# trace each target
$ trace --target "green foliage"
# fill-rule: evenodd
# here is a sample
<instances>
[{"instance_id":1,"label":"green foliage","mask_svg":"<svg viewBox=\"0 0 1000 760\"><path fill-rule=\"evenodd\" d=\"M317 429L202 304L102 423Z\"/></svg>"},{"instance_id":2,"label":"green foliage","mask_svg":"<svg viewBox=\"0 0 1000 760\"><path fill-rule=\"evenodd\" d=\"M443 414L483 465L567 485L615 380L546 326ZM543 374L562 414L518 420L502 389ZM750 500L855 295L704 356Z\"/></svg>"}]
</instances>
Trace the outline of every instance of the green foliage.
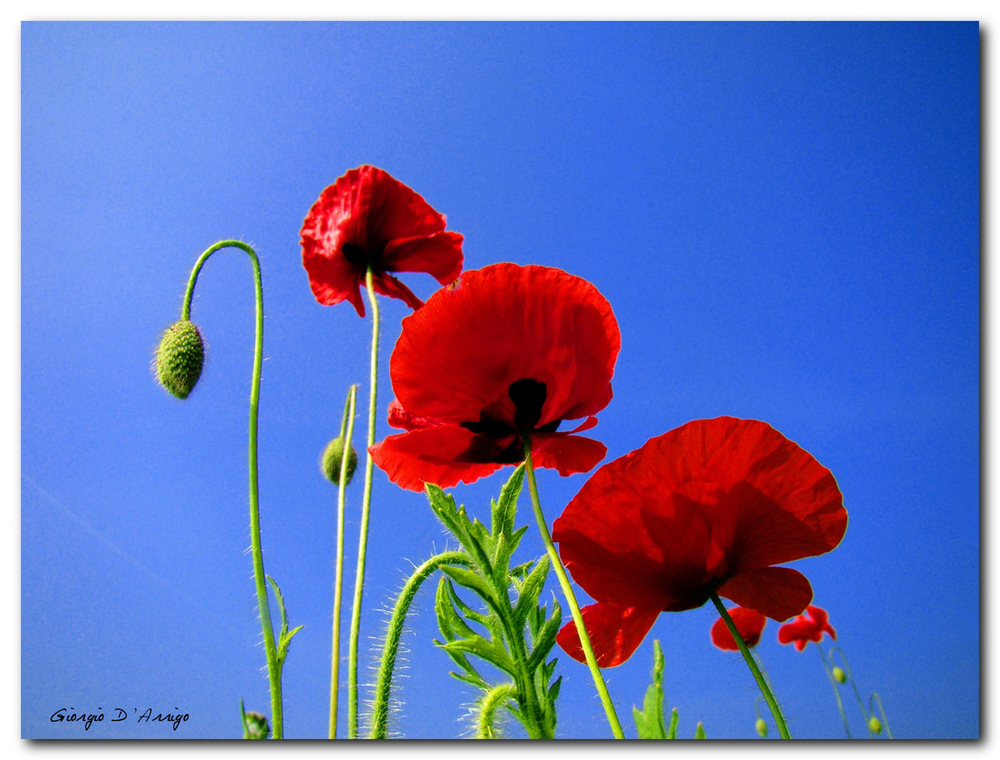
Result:
<instances>
[{"instance_id":1,"label":"green foliage","mask_svg":"<svg viewBox=\"0 0 1000 760\"><path fill-rule=\"evenodd\" d=\"M517 500L523 483L524 467L518 467L495 501L491 501L491 528L467 516L464 507L457 507L452 497L429 483L426 488L432 510L462 546L470 561L467 567L445 566L437 588L435 610L443 641L436 641L459 668L452 675L484 691L475 711L477 738L496 738L495 714L501 705L523 724L530 738L553 738L556 724L555 704L562 679L552 680L557 660L546 660L553 647L561 622L561 609L553 599L551 612L538 602L550 567L547 557L510 568L510 560L527 528L514 529ZM473 660L486 662L510 680L499 684L491 683ZM479 598L482 612L476 610L460 596L460 588Z\"/></svg>"},{"instance_id":2,"label":"green foliage","mask_svg":"<svg viewBox=\"0 0 1000 760\"><path fill-rule=\"evenodd\" d=\"M633 716L639 739L676 739L679 716L676 708L672 708L669 726L665 725L664 714L663 672L665 661L659 641L654 639L654 664L652 682L646 691L642 711L633 706ZM706 737L702 723L698 722L694 739L705 739Z\"/></svg>"},{"instance_id":3,"label":"green foliage","mask_svg":"<svg viewBox=\"0 0 1000 760\"><path fill-rule=\"evenodd\" d=\"M287 654L290 642L294 635L304 627L300 625L289 631L287 615L282 593L277 583L270 576L266 576L273 588L279 610L281 622L281 627L277 643L277 665L279 677Z\"/></svg>"}]
</instances>

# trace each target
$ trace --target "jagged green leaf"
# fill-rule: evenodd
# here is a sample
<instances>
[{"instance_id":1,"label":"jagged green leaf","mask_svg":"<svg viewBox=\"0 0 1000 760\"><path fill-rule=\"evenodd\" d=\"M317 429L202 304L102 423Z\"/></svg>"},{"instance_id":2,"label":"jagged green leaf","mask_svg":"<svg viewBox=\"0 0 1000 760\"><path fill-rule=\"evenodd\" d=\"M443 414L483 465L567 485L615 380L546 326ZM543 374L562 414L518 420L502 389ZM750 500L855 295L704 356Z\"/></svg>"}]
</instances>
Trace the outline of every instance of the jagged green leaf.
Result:
<instances>
[{"instance_id":1,"label":"jagged green leaf","mask_svg":"<svg viewBox=\"0 0 1000 760\"><path fill-rule=\"evenodd\" d=\"M560 628L561 620L561 615L555 615L545 623L535 640L533 645L534 647L528 660L528 666L529 670L533 670L541 664L552 649L556 641L556 637Z\"/></svg>"},{"instance_id":2,"label":"jagged green leaf","mask_svg":"<svg viewBox=\"0 0 1000 760\"><path fill-rule=\"evenodd\" d=\"M677 727L679 720L679 714L677 708L673 708L671 712L671 717L667 733L667 739L676 739L677 733Z\"/></svg>"},{"instance_id":3,"label":"jagged green leaf","mask_svg":"<svg viewBox=\"0 0 1000 760\"><path fill-rule=\"evenodd\" d=\"M496 536L503 534L512 537L518 497L522 487L525 470L523 463L516 468L507 482L502 488L499 499L492 503L492 534Z\"/></svg>"},{"instance_id":4,"label":"jagged green leaf","mask_svg":"<svg viewBox=\"0 0 1000 760\"><path fill-rule=\"evenodd\" d=\"M495 601L493 588L482 576L475 572L464 568L449 566L442 566L442 571L448 575L454 582L463 587L473 591L489 604Z\"/></svg>"},{"instance_id":5,"label":"jagged green leaf","mask_svg":"<svg viewBox=\"0 0 1000 760\"><path fill-rule=\"evenodd\" d=\"M454 603L456 596L450 580L443 575L439 581L435 603L435 611L437 615L439 628L442 634L449 640L477 635L475 631L468 626L463 618L456 609Z\"/></svg>"},{"instance_id":6,"label":"jagged green leaf","mask_svg":"<svg viewBox=\"0 0 1000 760\"><path fill-rule=\"evenodd\" d=\"M514 622L518 628L523 627L530 611L537 608L538 598L543 587L549 570L549 560L545 555L538 563L524 582L520 590L519 598L514 611Z\"/></svg>"},{"instance_id":7,"label":"jagged green leaf","mask_svg":"<svg viewBox=\"0 0 1000 760\"><path fill-rule=\"evenodd\" d=\"M698 722L696 729L694 738L697 740L705 740L707 737L702 723Z\"/></svg>"},{"instance_id":8,"label":"jagged green leaf","mask_svg":"<svg viewBox=\"0 0 1000 760\"><path fill-rule=\"evenodd\" d=\"M639 739L663 739L667 738L664 722L663 705L664 700L662 683L664 664L664 659L659 640L654 640L654 659L653 680L647 690L644 701L643 710L633 707L633 716L637 730Z\"/></svg>"},{"instance_id":9,"label":"jagged green leaf","mask_svg":"<svg viewBox=\"0 0 1000 760\"><path fill-rule=\"evenodd\" d=\"M478 636L469 638L459 639L445 643L441 646L448 652L458 652L468 654L473 654L483 659L512 676L517 677L516 667L505 647L497 642L492 642Z\"/></svg>"}]
</instances>

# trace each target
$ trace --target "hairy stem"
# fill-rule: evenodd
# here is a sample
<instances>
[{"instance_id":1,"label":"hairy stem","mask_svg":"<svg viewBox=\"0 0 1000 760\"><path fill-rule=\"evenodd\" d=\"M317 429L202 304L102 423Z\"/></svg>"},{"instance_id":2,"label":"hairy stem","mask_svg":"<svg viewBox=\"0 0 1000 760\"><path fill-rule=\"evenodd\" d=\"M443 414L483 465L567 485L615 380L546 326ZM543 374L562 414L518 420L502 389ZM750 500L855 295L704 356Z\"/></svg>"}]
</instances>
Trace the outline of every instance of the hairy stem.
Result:
<instances>
[{"instance_id":1,"label":"hairy stem","mask_svg":"<svg viewBox=\"0 0 1000 760\"><path fill-rule=\"evenodd\" d=\"M262 281L259 260L253 248L243 242L234 240L224 240L214 244L201 255L192 270L182 306L182 319L188 320L196 282L201 269L209 257L218 250L228 247L235 247L247 253L252 263L255 283L256 313L255 346L249 417L249 476L251 551L255 578L256 592L269 675L272 718L272 734L275 739L283 739L281 676L274 636L263 563L260 532L257 449L258 429L258 413L262 357L263 328Z\"/></svg>"},{"instance_id":2,"label":"hairy stem","mask_svg":"<svg viewBox=\"0 0 1000 760\"><path fill-rule=\"evenodd\" d=\"M513 684L503 684L495 687L484 696L480 703L480 711L476 726L476 739L496 739L496 731L494 727L496 710L508 700L516 699L517 689Z\"/></svg>"},{"instance_id":3,"label":"hairy stem","mask_svg":"<svg viewBox=\"0 0 1000 760\"><path fill-rule=\"evenodd\" d=\"M418 567L407 581L398 597L387 629L377 678L370 739L383 739L387 738L388 703L399 644L408 611L416 594L424 581L443 565L453 565L472 566L473 562L469 556L463 552L452 551L442 553L431 558Z\"/></svg>"},{"instance_id":4,"label":"hairy stem","mask_svg":"<svg viewBox=\"0 0 1000 760\"><path fill-rule=\"evenodd\" d=\"M359 540L356 579L354 594L350 640L349 659L349 734L352 739L358 737L358 643L365 571L366 553L374 461L369 450L375 443L379 325L379 310L373 286L373 274L370 266L366 272L366 284L368 297L372 311L372 344L371 348L369 412L365 478Z\"/></svg>"},{"instance_id":5,"label":"hairy stem","mask_svg":"<svg viewBox=\"0 0 1000 760\"><path fill-rule=\"evenodd\" d=\"M567 574L551 538L539 499L531 454L529 436L524 434L525 465L534 512L541 536L569 607L577 629L586 660L615 738L624 739L624 734L602 674L596 660L586 629L580 609Z\"/></svg>"},{"instance_id":6,"label":"hairy stem","mask_svg":"<svg viewBox=\"0 0 1000 760\"><path fill-rule=\"evenodd\" d=\"M759 688L767 703L775 720L779 733L784 740L791 738L781 711L766 681L747 646L734 623L726 610L717 593L713 592L710 597L715 605L741 652L757 683Z\"/></svg>"},{"instance_id":7,"label":"hairy stem","mask_svg":"<svg viewBox=\"0 0 1000 760\"><path fill-rule=\"evenodd\" d=\"M820 654L823 665L834 692L838 709L840 713L848 740L852 738L849 727L843 707L836 680L834 678L826 657L818 642L813 642Z\"/></svg>"},{"instance_id":8,"label":"hairy stem","mask_svg":"<svg viewBox=\"0 0 1000 760\"><path fill-rule=\"evenodd\" d=\"M357 390L357 385L352 385L349 391L340 432L341 439L344 443L340 472L338 495L336 561L335 576L331 663L329 738L336 739L338 716L340 649L340 628L343 579L344 535L346 475L353 437Z\"/></svg>"}]
</instances>

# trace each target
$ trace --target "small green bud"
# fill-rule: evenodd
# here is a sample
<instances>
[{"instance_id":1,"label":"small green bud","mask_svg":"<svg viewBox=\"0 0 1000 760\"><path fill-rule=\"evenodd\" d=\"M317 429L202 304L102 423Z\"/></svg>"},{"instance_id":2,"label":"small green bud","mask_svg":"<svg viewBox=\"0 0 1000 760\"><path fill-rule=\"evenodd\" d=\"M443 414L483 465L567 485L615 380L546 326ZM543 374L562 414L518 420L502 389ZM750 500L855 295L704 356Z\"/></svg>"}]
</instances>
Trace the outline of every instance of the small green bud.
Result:
<instances>
[{"instance_id":1,"label":"small green bud","mask_svg":"<svg viewBox=\"0 0 1000 760\"><path fill-rule=\"evenodd\" d=\"M833 677L837 682L842 684L846 682L846 675L844 671L838 666L834 666L832 671Z\"/></svg>"},{"instance_id":2,"label":"small green bud","mask_svg":"<svg viewBox=\"0 0 1000 760\"><path fill-rule=\"evenodd\" d=\"M882 724L880 720L876 717L872 716L869 721L869 727L871 731L877 734L881 734L882 730Z\"/></svg>"},{"instance_id":3,"label":"small green bud","mask_svg":"<svg viewBox=\"0 0 1000 760\"><path fill-rule=\"evenodd\" d=\"M758 718L755 725L757 732L762 738L766 738L768 731L767 722L762 718Z\"/></svg>"},{"instance_id":4,"label":"small green bud","mask_svg":"<svg viewBox=\"0 0 1000 760\"><path fill-rule=\"evenodd\" d=\"M344 450L344 441L340 436L330 441L323 453L321 460L321 471L326 478L336 485L340 485L340 473ZM349 484L356 468L358 459L356 451L352 445L348 456L347 467L345 473L346 478L345 485Z\"/></svg>"},{"instance_id":5,"label":"small green bud","mask_svg":"<svg viewBox=\"0 0 1000 760\"><path fill-rule=\"evenodd\" d=\"M204 361L204 345L199 329L189 320L180 320L169 327L163 335L156 352L156 372L158 381L170 393L181 400L187 398L199 379Z\"/></svg>"},{"instance_id":6,"label":"small green bud","mask_svg":"<svg viewBox=\"0 0 1000 760\"><path fill-rule=\"evenodd\" d=\"M249 739L255 740L268 738L270 731L267 719L263 714L253 711L249 711L245 713L245 719L246 731Z\"/></svg>"}]
</instances>

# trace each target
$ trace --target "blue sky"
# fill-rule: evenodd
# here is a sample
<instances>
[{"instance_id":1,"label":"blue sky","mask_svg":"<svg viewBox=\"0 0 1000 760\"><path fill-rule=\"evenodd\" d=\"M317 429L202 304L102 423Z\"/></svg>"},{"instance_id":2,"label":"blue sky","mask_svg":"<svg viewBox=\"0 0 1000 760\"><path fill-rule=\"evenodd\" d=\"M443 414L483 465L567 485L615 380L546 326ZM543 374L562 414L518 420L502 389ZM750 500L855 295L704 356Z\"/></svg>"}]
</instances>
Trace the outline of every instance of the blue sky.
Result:
<instances>
[{"instance_id":1,"label":"blue sky","mask_svg":"<svg viewBox=\"0 0 1000 760\"><path fill-rule=\"evenodd\" d=\"M973 738L979 734L979 30L977 24L27 24L22 25L21 312L21 735L39 738L229 738L239 735L238 702L266 712L268 701L247 545L246 422L253 340L253 288L246 256L234 250L214 255L200 279L192 314L210 345L206 369L195 393L182 404L158 389L148 368L159 333L177 317L190 268L201 251L223 237L249 241L262 259L266 316L260 426L262 528L266 569L282 586L297 635L285 668L286 736L325 737L336 493L317 471L318 454L337 431L348 385L359 382L365 408L369 328L347 304L321 308L310 293L297 241L302 218L324 187L361 162L379 165L420 193L464 236L467 269L503 260L559 267L593 282L613 306L623 335L612 400L592 434L609 446L608 461L689 420L723 415L763 419L806 448L837 476L851 520L844 543L829 555L796 563L829 613L863 694L879 691L896 737ZM682 736L701 720L711 738L754 738L753 683L739 658L715 650L708 638L714 611L664 614L632 660L606 674L627 734L648 682L654 636L665 648L667 702L680 710ZM412 567L447 544L422 495L401 491L376 472L362 663L372 665L386 607ZM436 648L432 597L419 598L393 729L406 738L458 738L471 692L448 675L450 660ZM779 646L771 621L759 649L795 737L838 738L843 730L817 654ZM560 738L603 738L610 735L585 667L561 656ZM192 717L179 731L124 724L69 728L48 719L61 707L182 709ZM406 305L384 299L378 437L387 435L388 359ZM550 524L587 478L542 471L538 485ZM453 492L480 517L506 478L501 474ZM349 552L356 528L361 484L349 489ZM437 285L423 274L405 281L425 299ZM526 559L544 551L532 527L520 550ZM525 494L518 524L532 520Z\"/></svg>"}]
</instances>

